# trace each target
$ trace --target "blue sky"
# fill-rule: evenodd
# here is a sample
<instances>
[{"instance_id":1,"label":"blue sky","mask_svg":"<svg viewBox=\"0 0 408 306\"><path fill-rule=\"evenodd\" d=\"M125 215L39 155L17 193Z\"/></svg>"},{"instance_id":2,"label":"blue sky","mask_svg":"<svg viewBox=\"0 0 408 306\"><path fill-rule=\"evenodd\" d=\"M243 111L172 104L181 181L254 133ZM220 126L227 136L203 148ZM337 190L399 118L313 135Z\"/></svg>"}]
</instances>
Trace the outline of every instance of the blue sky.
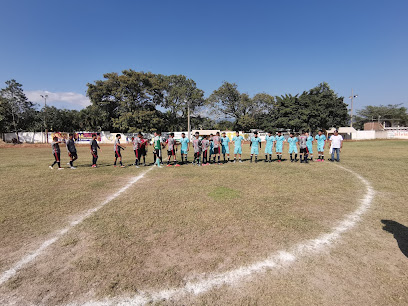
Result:
<instances>
[{"instance_id":1,"label":"blue sky","mask_svg":"<svg viewBox=\"0 0 408 306\"><path fill-rule=\"evenodd\" d=\"M0 88L7 79L13 78L20 82L32 101L41 102L40 94L47 90L50 97L48 102L56 106L79 109L88 103L86 97L86 84L102 78L104 73L121 71L129 68L163 74L183 74L195 80L207 96L225 81L237 83L240 91L253 95L262 91L276 96L287 93L295 94L311 88L326 80L339 95L348 97L352 87L359 96L355 101L355 107L360 108L365 105L396 104L402 103L408 108L408 17L408 1L193 1L26 1L1 1L0 31L2 43L0 47Z\"/></svg>"}]
</instances>

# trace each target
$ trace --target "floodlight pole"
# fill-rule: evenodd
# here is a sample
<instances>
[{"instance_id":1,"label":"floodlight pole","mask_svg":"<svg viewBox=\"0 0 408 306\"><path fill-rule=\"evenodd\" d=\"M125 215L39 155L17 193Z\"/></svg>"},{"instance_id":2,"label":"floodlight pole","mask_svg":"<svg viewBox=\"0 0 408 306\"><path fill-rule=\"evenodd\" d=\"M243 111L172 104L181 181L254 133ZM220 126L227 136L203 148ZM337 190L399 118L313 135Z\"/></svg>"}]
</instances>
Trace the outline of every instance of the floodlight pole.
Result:
<instances>
[{"instance_id":1,"label":"floodlight pole","mask_svg":"<svg viewBox=\"0 0 408 306\"><path fill-rule=\"evenodd\" d=\"M47 93L46 95L40 95L44 100L44 135L46 132L46 106L47 108L46 104L46 101L48 97ZM46 140L48 143L48 136L47 134Z\"/></svg>"},{"instance_id":2,"label":"floodlight pole","mask_svg":"<svg viewBox=\"0 0 408 306\"><path fill-rule=\"evenodd\" d=\"M351 103L350 116L351 121L350 123L350 127L353 127L353 99L357 97L358 97L358 95L354 95L353 92L353 88L351 91L351 96L348 98L351 99Z\"/></svg>"},{"instance_id":3,"label":"floodlight pole","mask_svg":"<svg viewBox=\"0 0 408 306\"><path fill-rule=\"evenodd\" d=\"M191 138L191 134L190 136L191 132L190 119L190 103L191 102L187 101L187 107L188 123L188 139L190 142Z\"/></svg>"}]
</instances>

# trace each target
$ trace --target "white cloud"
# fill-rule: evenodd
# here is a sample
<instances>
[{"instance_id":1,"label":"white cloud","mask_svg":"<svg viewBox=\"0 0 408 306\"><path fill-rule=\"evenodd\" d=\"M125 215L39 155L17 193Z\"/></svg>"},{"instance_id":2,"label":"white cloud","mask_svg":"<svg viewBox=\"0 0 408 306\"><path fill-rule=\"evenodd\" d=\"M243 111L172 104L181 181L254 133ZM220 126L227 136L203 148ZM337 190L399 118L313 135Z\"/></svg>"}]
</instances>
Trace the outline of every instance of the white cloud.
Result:
<instances>
[{"instance_id":1,"label":"white cloud","mask_svg":"<svg viewBox=\"0 0 408 306\"><path fill-rule=\"evenodd\" d=\"M29 101L37 103L42 107L44 106L44 100L41 96L48 95L47 102L47 106L54 106L59 108L76 109L81 109L91 104L89 98L82 94L73 92L53 92L41 90L37 90L33 91L24 91Z\"/></svg>"}]
</instances>

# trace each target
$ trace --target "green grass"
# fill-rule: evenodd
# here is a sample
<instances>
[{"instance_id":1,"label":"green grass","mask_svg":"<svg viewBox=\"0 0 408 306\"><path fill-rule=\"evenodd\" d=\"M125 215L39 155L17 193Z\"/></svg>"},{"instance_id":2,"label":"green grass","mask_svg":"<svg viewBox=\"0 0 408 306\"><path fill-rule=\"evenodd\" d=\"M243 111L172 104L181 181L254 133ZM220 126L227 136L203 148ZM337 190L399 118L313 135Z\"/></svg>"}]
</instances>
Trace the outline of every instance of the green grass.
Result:
<instances>
[{"instance_id":1,"label":"green grass","mask_svg":"<svg viewBox=\"0 0 408 306\"><path fill-rule=\"evenodd\" d=\"M0 300L17 295L19 300L31 303L55 304L134 293L145 289L182 286L189 277L202 273L221 272L265 258L268 254L330 230L338 219L355 209L364 187L355 177L328 162L304 164L286 162L266 164L262 161L258 163L215 165L203 167L186 166L157 169L148 173L144 179L71 231L34 262L20 272L0 289ZM29 251L34 249L57 230L67 225L73 217L95 206L116 191L132 177L141 174L146 168L112 168L112 147L104 146L100 156L100 168L90 169L90 155L87 147L79 147L78 169L58 171L47 169L53 159L48 147L15 147L10 148L0 147L0 165L2 193L0 208L0 271L4 271ZM379 218L393 219L407 225L406 202L408 191L403 183L407 172L408 142L402 141L345 142L340 164L355 171L368 179L377 191L376 206L381 208L377 214L367 218L368 226L375 226ZM217 304L216 295L225 303L237 304L236 296L228 291L214 291L202 298L203 304ZM267 294L255 290L246 300L265 304ZM130 165L134 159L132 151L126 150L123 155L125 164ZM249 157L249 150L245 145L243 158ZM63 152L63 166L68 161ZM380 278L387 284L387 274ZM153 162L150 151L147 162ZM261 285L268 289L271 282ZM370 248L379 248L375 242Z\"/></svg>"}]
</instances>

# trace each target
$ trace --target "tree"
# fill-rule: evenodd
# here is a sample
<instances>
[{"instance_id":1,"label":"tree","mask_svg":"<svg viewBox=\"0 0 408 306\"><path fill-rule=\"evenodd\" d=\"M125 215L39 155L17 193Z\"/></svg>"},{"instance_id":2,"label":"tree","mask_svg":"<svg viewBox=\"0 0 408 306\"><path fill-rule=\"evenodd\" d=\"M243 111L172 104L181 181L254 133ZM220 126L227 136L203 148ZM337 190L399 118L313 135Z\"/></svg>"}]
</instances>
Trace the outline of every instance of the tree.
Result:
<instances>
[{"instance_id":1,"label":"tree","mask_svg":"<svg viewBox=\"0 0 408 306\"><path fill-rule=\"evenodd\" d=\"M389 127L393 123L402 126L408 126L408 117L407 108L400 106L403 104L394 104L396 105L388 104L390 105L371 106L367 106L357 112L356 123L356 128L363 129L364 123L373 121L374 120L381 122L385 122Z\"/></svg>"},{"instance_id":2,"label":"tree","mask_svg":"<svg viewBox=\"0 0 408 306\"><path fill-rule=\"evenodd\" d=\"M175 131L178 130L185 129L187 122L187 110L188 105L192 114L195 110L203 105L205 101L204 98L204 94L203 90L197 88L196 83L191 79L187 79L187 77L183 75L175 75L165 76L159 75L158 78L163 81L164 85L165 93L162 106L170 111L169 116L169 124L168 128Z\"/></svg>"},{"instance_id":3,"label":"tree","mask_svg":"<svg viewBox=\"0 0 408 306\"><path fill-rule=\"evenodd\" d=\"M224 83L216 90L212 93L208 99L208 103L218 112L222 113L227 118L233 118L234 120L232 128L243 130L247 130L254 127L255 123L254 116L259 110L259 106L255 104L255 100L251 99L248 94L239 92L235 83L222 82Z\"/></svg>"},{"instance_id":4,"label":"tree","mask_svg":"<svg viewBox=\"0 0 408 306\"><path fill-rule=\"evenodd\" d=\"M114 130L123 132L127 132L131 130L144 128L143 124L146 122L157 122L162 114L156 110L156 106L163 104L164 92L163 79L151 73L138 72L131 70L124 70L121 75L114 73L109 73L104 75L105 80L96 81L95 84L87 84L88 88L87 94L93 105L101 108L102 121L101 128L104 130Z\"/></svg>"},{"instance_id":5,"label":"tree","mask_svg":"<svg viewBox=\"0 0 408 306\"><path fill-rule=\"evenodd\" d=\"M12 79L5 82L8 87L1 89L0 94L1 98L0 103L0 124L3 131L13 131L17 134L18 131L25 130L30 130L34 126L36 113L33 103L28 100L23 91L21 84Z\"/></svg>"}]
</instances>

